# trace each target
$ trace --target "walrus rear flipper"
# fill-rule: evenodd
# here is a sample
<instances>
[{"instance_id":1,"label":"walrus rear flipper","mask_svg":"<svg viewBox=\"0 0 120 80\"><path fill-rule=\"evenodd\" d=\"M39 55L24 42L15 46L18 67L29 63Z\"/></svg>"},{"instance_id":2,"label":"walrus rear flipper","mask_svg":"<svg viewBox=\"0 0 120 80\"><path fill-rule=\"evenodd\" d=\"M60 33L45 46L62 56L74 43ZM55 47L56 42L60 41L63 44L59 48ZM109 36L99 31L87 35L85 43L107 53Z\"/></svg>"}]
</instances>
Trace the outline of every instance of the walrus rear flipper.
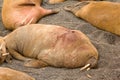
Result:
<instances>
[{"instance_id":1,"label":"walrus rear flipper","mask_svg":"<svg viewBox=\"0 0 120 80\"><path fill-rule=\"evenodd\" d=\"M69 11L75 13L81 8L86 5L90 3L92 1L83 1L78 3L77 3L71 6L71 5L66 6L63 8L67 11Z\"/></svg>"}]
</instances>

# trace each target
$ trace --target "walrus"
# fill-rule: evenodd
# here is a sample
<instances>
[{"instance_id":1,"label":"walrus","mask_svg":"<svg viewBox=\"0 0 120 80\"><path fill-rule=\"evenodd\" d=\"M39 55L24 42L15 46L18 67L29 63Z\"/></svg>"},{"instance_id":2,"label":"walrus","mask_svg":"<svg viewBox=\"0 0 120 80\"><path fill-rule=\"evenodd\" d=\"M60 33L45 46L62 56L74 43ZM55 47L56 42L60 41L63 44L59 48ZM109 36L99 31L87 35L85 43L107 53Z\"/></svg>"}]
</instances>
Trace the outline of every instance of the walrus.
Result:
<instances>
[{"instance_id":1,"label":"walrus","mask_svg":"<svg viewBox=\"0 0 120 80\"><path fill-rule=\"evenodd\" d=\"M9 53L10 54L15 58L22 61L26 61L25 62L24 66L29 67L37 68L49 66L57 67L72 68L85 67L83 66L88 65L90 69L91 68L94 68L97 64L98 58L98 54L97 50L90 41L88 37L84 34L78 30L73 30L60 26L56 25L42 24L29 24L31 25L26 25L15 30L1 39L7 44L3 46L2 47L6 48ZM4 44L2 43L4 42L0 42L0 45Z\"/></svg>"},{"instance_id":2,"label":"walrus","mask_svg":"<svg viewBox=\"0 0 120 80\"><path fill-rule=\"evenodd\" d=\"M83 19L84 20L85 20L93 25L98 28L109 32L113 33L117 35L120 35L120 27L119 29L120 24L120 20L119 16L120 12L120 3L115 2L103 1L83 1L85 2L80 2L74 5L70 6L66 6L65 9L66 10L71 12L76 16Z\"/></svg>"},{"instance_id":3,"label":"walrus","mask_svg":"<svg viewBox=\"0 0 120 80\"><path fill-rule=\"evenodd\" d=\"M49 0L49 4L53 4L60 3L65 1L67 0ZM94 0L77 0L80 1L96 1Z\"/></svg>"},{"instance_id":4,"label":"walrus","mask_svg":"<svg viewBox=\"0 0 120 80\"><path fill-rule=\"evenodd\" d=\"M36 80L34 78L23 72L15 70L10 68L4 67L0 67L0 80Z\"/></svg>"},{"instance_id":5,"label":"walrus","mask_svg":"<svg viewBox=\"0 0 120 80\"><path fill-rule=\"evenodd\" d=\"M35 23L44 16L55 13L58 13L59 11L59 9L55 9L49 10L51 9L45 9L40 6L42 2L42 0L3 0L2 13L2 21L6 29L13 30L21 26L28 24Z\"/></svg>"}]
</instances>

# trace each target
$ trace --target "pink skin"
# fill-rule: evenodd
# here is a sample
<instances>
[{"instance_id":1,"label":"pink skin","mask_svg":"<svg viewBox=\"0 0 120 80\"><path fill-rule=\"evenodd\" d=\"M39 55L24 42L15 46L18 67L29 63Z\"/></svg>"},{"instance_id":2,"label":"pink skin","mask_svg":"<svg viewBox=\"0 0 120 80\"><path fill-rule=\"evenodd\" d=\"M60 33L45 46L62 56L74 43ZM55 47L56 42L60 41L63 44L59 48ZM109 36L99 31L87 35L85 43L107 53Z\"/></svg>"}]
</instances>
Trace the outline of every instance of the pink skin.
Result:
<instances>
[{"instance_id":1,"label":"pink skin","mask_svg":"<svg viewBox=\"0 0 120 80\"><path fill-rule=\"evenodd\" d=\"M35 23L41 18L44 16L55 13L60 12L57 10L50 10L42 8L40 5L42 1L43 0L15 0L17 1L13 0L4 0L3 4L2 13L2 20L5 27L10 30L13 30L19 27L20 26L28 24Z\"/></svg>"}]
</instances>

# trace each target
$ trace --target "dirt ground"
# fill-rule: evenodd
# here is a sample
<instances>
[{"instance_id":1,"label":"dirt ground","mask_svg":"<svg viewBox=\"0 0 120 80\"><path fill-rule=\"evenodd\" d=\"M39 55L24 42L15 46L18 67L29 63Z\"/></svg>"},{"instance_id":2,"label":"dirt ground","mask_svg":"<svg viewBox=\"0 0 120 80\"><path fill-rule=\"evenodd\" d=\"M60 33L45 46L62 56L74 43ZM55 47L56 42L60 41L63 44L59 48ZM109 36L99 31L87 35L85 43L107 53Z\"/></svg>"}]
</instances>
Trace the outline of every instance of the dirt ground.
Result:
<instances>
[{"instance_id":1,"label":"dirt ground","mask_svg":"<svg viewBox=\"0 0 120 80\"><path fill-rule=\"evenodd\" d=\"M77 0L67 0L66 2L55 5L50 5L45 2L48 0L44 0L43 7L49 9L56 8L60 8L61 10L58 14L50 15L45 17L40 20L38 24L40 23L49 24L54 24L63 26L68 28L75 29L79 30L86 34L90 39L97 49L99 53L99 57L98 66L96 69L92 69L89 71L80 71L80 68L74 69L59 68L49 67L37 69L29 68L27 68L23 66L23 62L17 60L13 60L11 64L5 63L4 62L1 66L7 67L18 70L22 71L30 75L36 79L37 80L120 80L120 43L120 37L113 34L96 28L92 25L85 21L79 18L78 18L71 13L67 12L64 9L63 11L63 7L67 5L71 5L78 2ZM0 19L0 36L5 36L9 31L4 29L4 27L2 24L1 17ZM2 0L0 0L0 11L2 7ZM120 2L120 0L111 0L114 1ZM90 75L91 77L90 79L87 75Z\"/></svg>"}]
</instances>

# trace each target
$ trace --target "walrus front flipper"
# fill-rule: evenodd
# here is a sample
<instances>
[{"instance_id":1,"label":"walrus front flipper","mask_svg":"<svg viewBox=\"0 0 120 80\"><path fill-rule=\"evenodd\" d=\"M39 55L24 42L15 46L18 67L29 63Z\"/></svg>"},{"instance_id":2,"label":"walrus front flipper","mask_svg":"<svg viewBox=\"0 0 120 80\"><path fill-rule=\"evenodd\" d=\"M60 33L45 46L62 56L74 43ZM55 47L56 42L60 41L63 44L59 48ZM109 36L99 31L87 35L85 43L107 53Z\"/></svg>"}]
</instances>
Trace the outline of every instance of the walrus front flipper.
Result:
<instances>
[{"instance_id":1,"label":"walrus front flipper","mask_svg":"<svg viewBox=\"0 0 120 80\"><path fill-rule=\"evenodd\" d=\"M27 61L32 59L25 57L13 49L9 48L8 49L10 53L14 58L22 61Z\"/></svg>"},{"instance_id":2,"label":"walrus front flipper","mask_svg":"<svg viewBox=\"0 0 120 80\"><path fill-rule=\"evenodd\" d=\"M73 5L69 5L64 7L64 9L67 11L71 11L69 12L75 13L84 6L90 3L92 1L83 1L78 3L77 3Z\"/></svg>"},{"instance_id":3,"label":"walrus front flipper","mask_svg":"<svg viewBox=\"0 0 120 80\"><path fill-rule=\"evenodd\" d=\"M45 67L49 65L45 62L41 60L32 59L34 60L27 61L24 65L25 67L38 68Z\"/></svg>"}]
</instances>

